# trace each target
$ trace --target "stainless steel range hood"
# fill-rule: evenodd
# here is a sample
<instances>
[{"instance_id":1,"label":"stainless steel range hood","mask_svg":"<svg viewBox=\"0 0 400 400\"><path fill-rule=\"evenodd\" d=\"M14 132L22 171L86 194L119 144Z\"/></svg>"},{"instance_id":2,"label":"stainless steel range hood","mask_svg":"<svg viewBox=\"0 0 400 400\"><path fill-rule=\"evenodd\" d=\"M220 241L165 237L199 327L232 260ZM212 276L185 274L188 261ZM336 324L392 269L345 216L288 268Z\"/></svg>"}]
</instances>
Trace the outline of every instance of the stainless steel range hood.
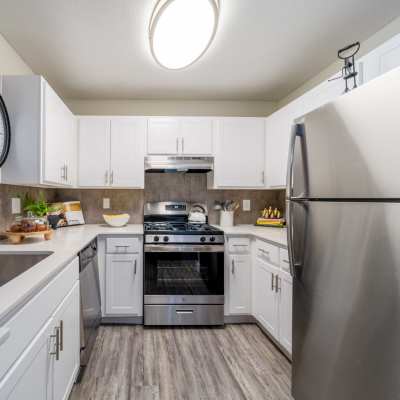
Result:
<instances>
[{"instance_id":1,"label":"stainless steel range hood","mask_svg":"<svg viewBox=\"0 0 400 400\"><path fill-rule=\"evenodd\" d=\"M173 156L149 156L145 158L145 171L149 173L164 172L176 173L176 172L199 173L206 173L213 170L213 157L195 157Z\"/></svg>"}]
</instances>

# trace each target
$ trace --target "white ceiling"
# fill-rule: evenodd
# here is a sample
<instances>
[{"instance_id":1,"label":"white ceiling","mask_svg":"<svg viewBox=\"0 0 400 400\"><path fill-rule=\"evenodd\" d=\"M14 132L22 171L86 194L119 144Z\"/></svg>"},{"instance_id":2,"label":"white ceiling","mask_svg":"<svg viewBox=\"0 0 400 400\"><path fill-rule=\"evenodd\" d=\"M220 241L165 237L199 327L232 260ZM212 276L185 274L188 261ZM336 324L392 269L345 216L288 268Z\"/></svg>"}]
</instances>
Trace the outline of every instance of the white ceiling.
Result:
<instances>
[{"instance_id":1,"label":"white ceiling","mask_svg":"<svg viewBox=\"0 0 400 400\"><path fill-rule=\"evenodd\" d=\"M400 14L400 0L221 0L221 12L219 28L214 42L203 58L188 69L180 71L168 71L159 67L151 57L147 36L148 21L156 0L0 0L0 32L37 74L43 74L64 97L92 99L200 99L279 100L335 60L337 49L357 40L364 40Z\"/></svg>"}]
</instances>

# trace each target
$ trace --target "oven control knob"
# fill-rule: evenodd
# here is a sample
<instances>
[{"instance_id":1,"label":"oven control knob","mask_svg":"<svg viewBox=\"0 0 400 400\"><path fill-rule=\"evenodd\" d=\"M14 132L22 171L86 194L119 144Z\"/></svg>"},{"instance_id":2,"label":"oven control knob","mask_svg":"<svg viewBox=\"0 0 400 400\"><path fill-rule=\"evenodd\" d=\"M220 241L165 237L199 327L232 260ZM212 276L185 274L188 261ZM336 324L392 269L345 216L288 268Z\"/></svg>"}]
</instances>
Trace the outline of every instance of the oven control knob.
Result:
<instances>
[{"instance_id":1,"label":"oven control knob","mask_svg":"<svg viewBox=\"0 0 400 400\"><path fill-rule=\"evenodd\" d=\"M159 241L159 237L158 236L154 236L154 239L153 237L154 242L158 242Z\"/></svg>"},{"instance_id":2,"label":"oven control knob","mask_svg":"<svg viewBox=\"0 0 400 400\"><path fill-rule=\"evenodd\" d=\"M215 240L215 237L212 236L210 239L211 242L215 242L216 238Z\"/></svg>"},{"instance_id":3,"label":"oven control knob","mask_svg":"<svg viewBox=\"0 0 400 400\"><path fill-rule=\"evenodd\" d=\"M169 241L169 237L168 236L164 236L163 240L164 242L168 242Z\"/></svg>"},{"instance_id":4,"label":"oven control knob","mask_svg":"<svg viewBox=\"0 0 400 400\"><path fill-rule=\"evenodd\" d=\"M202 236L204 237L201 237L200 240L201 242L205 242L206 241L206 237Z\"/></svg>"}]
</instances>

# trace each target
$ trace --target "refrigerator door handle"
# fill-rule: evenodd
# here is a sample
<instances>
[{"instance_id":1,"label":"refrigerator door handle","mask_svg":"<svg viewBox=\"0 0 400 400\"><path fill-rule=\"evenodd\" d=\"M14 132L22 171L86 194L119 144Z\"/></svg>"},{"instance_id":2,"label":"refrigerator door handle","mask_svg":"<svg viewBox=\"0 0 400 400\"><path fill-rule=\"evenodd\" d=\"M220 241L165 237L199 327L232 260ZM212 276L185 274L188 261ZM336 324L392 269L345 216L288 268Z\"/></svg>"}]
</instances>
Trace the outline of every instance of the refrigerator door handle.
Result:
<instances>
[{"instance_id":1,"label":"refrigerator door handle","mask_svg":"<svg viewBox=\"0 0 400 400\"><path fill-rule=\"evenodd\" d=\"M286 198L289 199L299 200L305 198L307 194L303 193L297 197L293 197L293 182L294 164L296 144L296 138L304 139L305 128L304 124L300 123L293 124L291 138L289 148L288 160L287 171L286 194ZM308 172L305 164L303 166L305 174L304 178L305 180L305 192L308 192L308 184L307 180ZM302 152L304 157L305 153L304 148L304 143L302 143Z\"/></svg>"},{"instance_id":2,"label":"refrigerator door handle","mask_svg":"<svg viewBox=\"0 0 400 400\"><path fill-rule=\"evenodd\" d=\"M292 209L293 205L291 201L287 201L287 237L288 247L289 267L290 273L293 278L294 274L294 263L293 244L293 219L292 214L293 210Z\"/></svg>"},{"instance_id":3,"label":"refrigerator door handle","mask_svg":"<svg viewBox=\"0 0 400 400\"><path fill-rule=\"evenodd\" d=\"M304 264L303 260L305 255L306 238L308 229L307 226L308 205L307 201L303 200L302 201L288 200L287 203L287 237L290 275L294 276L295 272L299 270ZM301 207L304 213L301 224L296 223L296 231L298 236L296 236L296 247L295 245L294 234L295 236L294 227L294 206ZM295 251L295 246L299 253L296 258Z\"/></svg>"}]
</instances>

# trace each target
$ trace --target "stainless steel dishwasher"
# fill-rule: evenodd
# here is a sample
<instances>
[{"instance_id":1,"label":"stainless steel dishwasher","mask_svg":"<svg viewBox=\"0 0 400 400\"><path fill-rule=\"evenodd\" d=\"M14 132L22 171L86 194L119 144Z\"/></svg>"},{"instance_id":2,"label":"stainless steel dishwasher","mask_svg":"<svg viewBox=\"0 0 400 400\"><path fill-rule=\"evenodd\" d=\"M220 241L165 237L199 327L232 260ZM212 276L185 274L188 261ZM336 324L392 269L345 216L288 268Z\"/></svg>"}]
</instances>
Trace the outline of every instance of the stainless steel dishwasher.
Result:
<instances>
[{"instance_id":1,"label":"stainless steel dishwasher","mask_svg":"<svg viewBox=\"0 0 400 400\"><path fill-rule=\"evenodd\" d=\"M80 273L80 286L81 308L80 322L81 330L81 342L80 361L81 367L78 381L79 381L89 360L97 335L98 330L101 320L101 304L99 278L97 255L97 240L93 240L90 244L79 253Z\"/></svg>"}]
</instances>

